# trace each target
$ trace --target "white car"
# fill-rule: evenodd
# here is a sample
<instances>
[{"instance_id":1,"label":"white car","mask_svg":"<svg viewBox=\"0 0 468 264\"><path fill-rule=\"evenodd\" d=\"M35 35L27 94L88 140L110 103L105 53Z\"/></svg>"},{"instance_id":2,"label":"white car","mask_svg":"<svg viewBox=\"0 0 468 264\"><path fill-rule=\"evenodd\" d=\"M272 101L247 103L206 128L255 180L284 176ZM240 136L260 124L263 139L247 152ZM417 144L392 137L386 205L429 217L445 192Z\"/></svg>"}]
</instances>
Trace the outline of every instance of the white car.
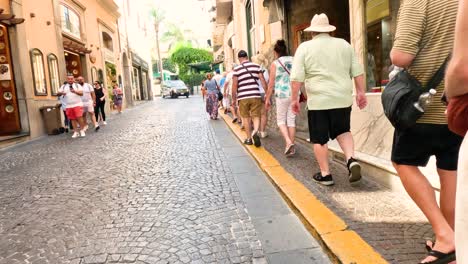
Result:
<instances>
[{"instance_id":1,"label":"white car","mask_svg":"<svg viewBox=\"0 0 468 264\"><path fill-rule=\"evenodd\" d=\"M169 98L177 98L180 96L185 96L189 99L190 91L189 89L183 81L179 80L169 80L163 82L161 90L162 97L164 98L168 97Z\"/></svg>"}]
</instances>

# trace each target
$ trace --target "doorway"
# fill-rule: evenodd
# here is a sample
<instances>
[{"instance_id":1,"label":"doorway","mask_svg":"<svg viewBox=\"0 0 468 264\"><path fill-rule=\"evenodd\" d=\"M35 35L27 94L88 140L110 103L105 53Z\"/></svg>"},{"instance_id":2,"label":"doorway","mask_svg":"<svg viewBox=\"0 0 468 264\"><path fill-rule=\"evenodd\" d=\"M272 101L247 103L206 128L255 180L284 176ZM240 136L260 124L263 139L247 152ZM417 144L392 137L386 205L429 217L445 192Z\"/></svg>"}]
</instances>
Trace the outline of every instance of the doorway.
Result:
<instances>
[{"instance_id":1,"label":"doorway","mask_svg":"<svg viewBox=\"0 0 468 264\"><path fill-rule=\"evenodd\" d=\"M12 63L11 60L11 54L7 28L0 24L0 136L4 136L18 134L21 130L19 110L17 99L17 94L14 80Z\"/></svg>"},{"instance_id":2,"label":"doorway","mask_svg":"<svg viewBox=\"0 0 468 264\"><path fill-rule=\"evenodd\" d=\"M72 75L76 78L80 76L82 76L82 65L81 56L78 54L65 50L65 58L67 75Z\"/></svg>"}]
</instances>

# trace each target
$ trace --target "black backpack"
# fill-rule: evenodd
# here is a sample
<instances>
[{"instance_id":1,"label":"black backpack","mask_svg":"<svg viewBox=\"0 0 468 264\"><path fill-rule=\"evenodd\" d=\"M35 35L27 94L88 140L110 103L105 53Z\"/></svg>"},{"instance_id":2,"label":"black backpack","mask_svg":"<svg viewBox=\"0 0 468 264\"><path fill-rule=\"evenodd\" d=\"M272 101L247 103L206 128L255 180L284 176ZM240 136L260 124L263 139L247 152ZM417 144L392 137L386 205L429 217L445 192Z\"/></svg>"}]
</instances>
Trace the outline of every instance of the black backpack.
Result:
<instances>
[{"instance_id":1,"label":"black backpack","mask_svg":"<svg viewBox=\"0 0 468 264\"><path fill-rule=\"evenodd\" d=\"M404 130L409 128L416 124L416 122L424 113L419 111L414 107L414 103L418 101L421 94L427 92L431 89L436 89L444 78L446 66L449 60L450 55L437 71L425 87L414 77L406 70L399 72L387 85L382 93L381 99L385 115L396 129L400 130Z\"/></svg>"}]
</instances>

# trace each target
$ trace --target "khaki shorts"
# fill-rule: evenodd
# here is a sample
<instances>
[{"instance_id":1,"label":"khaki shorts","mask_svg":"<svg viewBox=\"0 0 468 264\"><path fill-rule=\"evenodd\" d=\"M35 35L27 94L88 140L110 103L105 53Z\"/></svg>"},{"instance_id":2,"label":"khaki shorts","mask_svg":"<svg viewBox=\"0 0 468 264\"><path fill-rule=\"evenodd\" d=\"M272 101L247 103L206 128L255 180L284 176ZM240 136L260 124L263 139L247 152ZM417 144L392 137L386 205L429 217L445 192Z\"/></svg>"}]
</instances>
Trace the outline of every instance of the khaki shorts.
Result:
<instances>
[{"instance_id":1,"label":"khaki shorts","mask_svg":"<svg viewBox=\"0 0 468 264\"><path fill-rule=\"evenodd\" d=\"M239 108L240 116L243 118L256 117L260 117L261 115L262 103L261 98L249 98L247 99L243 99L239 101Z\"/></svg>"}]
</instances>

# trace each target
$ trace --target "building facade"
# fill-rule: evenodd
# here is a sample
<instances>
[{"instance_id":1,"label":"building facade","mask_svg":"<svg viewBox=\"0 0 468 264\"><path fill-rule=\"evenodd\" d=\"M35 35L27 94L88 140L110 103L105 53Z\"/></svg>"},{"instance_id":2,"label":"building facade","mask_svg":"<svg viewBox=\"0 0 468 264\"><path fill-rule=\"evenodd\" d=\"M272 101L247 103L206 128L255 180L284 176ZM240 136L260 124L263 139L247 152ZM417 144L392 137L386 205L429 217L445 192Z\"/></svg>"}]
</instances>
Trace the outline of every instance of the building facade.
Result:
<instances>
[{"instance_id":1,"label":"building facade","mask_svg":"<svg viewBox=\"0 0 468 264\"><path fill-rule=\"evenodd\" d=\"M20 19L0 20L0 64L7 68L6 72L1 74L0 82L2 99L0 99L0 147L36 138L46 134L39 108L46 106L55 106L58 102L56 93L68 74L85 77L86 82L101 81L107 89L110 97L113 84L125 86L125 98L133 98L132 80L128 71L131 66L131 58L126 39L122 40L119 24L121 16L117 3L112 0L48 0L40 1L18 0L0 0L0 6L4 14L11 14ZM146 91L146 96L140 97L146 99L151 98ZM111 106L106 104L109 112ZM140 31L135 29L135 35ZM127 100L124 105L129 105Z\"/></svg>"},{"instance_id":2,"label":"building facade","mask_svg":"<svg viewBox=\"0 0 468 264\"><path fill-rule=\"evenodd\" d=\"M391 66L389 55L395 34L398 10L400 5L400 0L241 0L216 0L216 20L213 26L213 37L215 58L222 58L227 69L237 60L236 55L240 49L246 50L253 60L268 68L274 58L272 48L276 40L285 38L292 56L300 43L311 39L311 34L303 30L310 25L311 18L316 14L326 13L331 23L338 28L332 35L345 39L350 42L365 69L369 105L365 110L361 111L354 105L351 122L357 151L362 159L383 168L390 173L394 173L390 160L393 128L384 115L381 103L381 92L387 82ZM303 112L298 121L298 129L305 134L308 129L306 116ZM339 147L332 142L330 148L338 151ZM273 116L271 124L275 124Z\"/></svg>"}]
</instances>

